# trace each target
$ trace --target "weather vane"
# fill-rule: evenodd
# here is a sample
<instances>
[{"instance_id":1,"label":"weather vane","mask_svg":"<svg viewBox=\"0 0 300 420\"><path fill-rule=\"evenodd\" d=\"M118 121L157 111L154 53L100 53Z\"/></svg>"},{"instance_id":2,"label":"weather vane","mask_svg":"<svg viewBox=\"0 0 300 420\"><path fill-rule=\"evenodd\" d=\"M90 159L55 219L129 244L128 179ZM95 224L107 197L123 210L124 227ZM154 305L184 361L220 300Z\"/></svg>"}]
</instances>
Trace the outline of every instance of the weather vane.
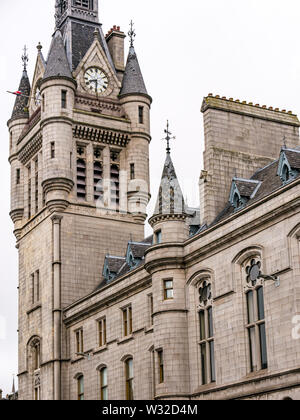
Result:
<instances>
[{"instance_id":1,"label":"weather vane","mask_svg":"<svg viewBox=\"0 0 300 420\"><path fill-rule=\"evenodd\" d=\"M130 47L133 47L134 43L134 38L136 37L136 33L134 29L134 24L132 20L131 19L130 26L130 32L129 30L128 35L130 38Z\"/></svg>"},{"instance_id":2,"label":"weather vane","mask_svg":"<svg viewBox=\"0 0 300 420\"><path fill-rule=\"evenodd\" d=\"M27 52L27 48L25 44L24 49L24 51L22 57L23 64L24 70L25 72L27 69L27 64L29 60Z\"/></svg>"},{"instance_id":3,"label":"weather vane","mask_svg":"<svg viewBox=\"0 0 300 420\"><path fill-rule=\"evenodd\" d=\"M169 122L167 119L167 127L164 131L166 135L166 137L162 140L166 140L167 142L167 149L166 149L168 154L170 154L171 149L170 148L170 140L175 140L176 138L175 136L171 137L172 135L172 134L169 130Z\"/></svg>"}]
</instances>

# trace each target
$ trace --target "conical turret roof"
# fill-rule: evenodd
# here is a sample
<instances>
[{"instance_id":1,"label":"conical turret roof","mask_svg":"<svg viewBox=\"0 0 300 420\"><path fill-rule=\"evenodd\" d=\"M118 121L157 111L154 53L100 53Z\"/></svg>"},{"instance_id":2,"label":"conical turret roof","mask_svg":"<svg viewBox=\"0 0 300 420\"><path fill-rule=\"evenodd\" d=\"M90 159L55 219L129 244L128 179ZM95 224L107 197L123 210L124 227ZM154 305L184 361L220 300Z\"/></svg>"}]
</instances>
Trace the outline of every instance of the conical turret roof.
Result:
<instances>
[{"instance_id":1,"label":"conical turret roof","mask_svg":"<svg viewBox=\"0 0 300 420\"><path fill-rule=\"evenodd\" d=\"M11 118L11 120L20 119L29 117L29 112L27 107L31 88L30 83L27 72L28 71L24 70L22 76L19 87L18 91L22 94L21 96L17 96L14 106Z\"/></svg>"},{"instance_id":2,"label":"conical turret roof","mask_svg":"<svg viewBox=\"0 0 300 420\"><path fill-rule=\"evenodd\" d=\"M185 213L185 203L181 188L179 184L174 166L171 157L170 153L167 153L162 175L159 191L154 213L154 216L161 215L176 214L176 215Z\"/></svg>"},{"instance_id":3,"label":"conical turret roof","mask_svg":"<svg viewBox=\"0 0 300 420\"><path fill-rule=\"evenodd\" d=\"M123 79L122 86L120 93L121 96L131 94L139 94L148 95L148 93L144 81L138 60L135 50L133 46L130 46L127 62Z\"/></svg>"},{"instance_id":4,"label":"conical turret roof","mask_svg":"<svg viewBox=\"0 0 300 420\"><path fill-rule=\"evenodd\" d=\"M72 76L64 45L62 35L59 29L57 29L53 37L50 48L47 61L44 77L44 79L56 77L63 77L72 78Z\"/></svg>"}]
</instances>

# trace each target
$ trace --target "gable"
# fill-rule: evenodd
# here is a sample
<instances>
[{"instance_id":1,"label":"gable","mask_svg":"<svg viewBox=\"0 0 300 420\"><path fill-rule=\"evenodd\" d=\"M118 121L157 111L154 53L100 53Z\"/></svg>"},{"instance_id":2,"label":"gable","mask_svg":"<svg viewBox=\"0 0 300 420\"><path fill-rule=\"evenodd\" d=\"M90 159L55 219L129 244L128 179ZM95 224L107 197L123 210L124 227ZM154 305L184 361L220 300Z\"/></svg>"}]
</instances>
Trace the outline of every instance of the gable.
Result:
<instances>
[{"instance_id":1,"label":"gable","mask_svg":"<svg viewBox=\"0 0 300 420\"><path fill-rule=\"evenodd\" d=\"M84 57L79 64L77 68L74 73L73 73L78 85L78 91L95 97L102 98L107 98L118 99L119 94L121 86L120 82L117 77L114 70L108 60L107 57L102 48L98 38L95 38L94 41ZM97 93L93 93L87 85L85 79L85 74L87 70L92 68L96 68L100 70L107 76L108 82L108 87L104 92L96 94Z\"/></svg>"},{"instance_id":2,"label":"gable","mask_svg":"<svg viewBox=\"0 0 300 420\"><path fill-rule=\"evenodd\" d=\"M40 50L37 56L35 68L33 77L32 84L31 96L29 104L29 110L30 116L33 114L40 105L40 102L35 99L37 97L39 88L39 84L43 77L44 76L46 64L43 56L41 52Z\"/></svg>"}]
</instances>

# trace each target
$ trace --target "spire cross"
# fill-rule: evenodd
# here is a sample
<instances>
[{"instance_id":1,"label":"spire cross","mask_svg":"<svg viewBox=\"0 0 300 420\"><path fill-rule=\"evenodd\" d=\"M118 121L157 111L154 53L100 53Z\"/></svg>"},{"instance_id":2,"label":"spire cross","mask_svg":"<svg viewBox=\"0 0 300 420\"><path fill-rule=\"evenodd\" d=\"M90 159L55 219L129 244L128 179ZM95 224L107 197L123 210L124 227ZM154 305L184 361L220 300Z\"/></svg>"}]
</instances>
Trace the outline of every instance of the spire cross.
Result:
<instances>
[{"instance_id":1,"label":"spire cross","mask_svg":"<svg viewBox=\"0 0 300 420\"><path fill-rule=\"evenodd\" d=\"M164 131L166 135L166 137L162 140L166 140L167 142L167 149L166 149L168 154L170 154L171 149L170 148L170 140L175 140L176 138L175 136L171 137L172 135L172 134L169 130L169 122L167 119L167 127Z\"/></svg>"},{"instance_id":2,"label":"spire cross","mask_svg":"<svg viewBox=\"0 0 300 420\"><path fill-rule=\"evenodd\" d=\"M28 51L26 45L24 47L22 58L24 71L28 70L27 69L27 64L29 60L27 52Z\"/></svg>"},{"instance_id":3,"label":"spire cross","mask_svg":"<svg viewBox=\"0 0 300 420\"><path fill-rule=\"evenodd\" d=\"M130 32L129 30L128 35L130 38L130 47L133 47L134 45L134 38L136 37L136 33L134 28L134 24L132 20L131 19L130 26Z\"/></svg>"}]
</instances>

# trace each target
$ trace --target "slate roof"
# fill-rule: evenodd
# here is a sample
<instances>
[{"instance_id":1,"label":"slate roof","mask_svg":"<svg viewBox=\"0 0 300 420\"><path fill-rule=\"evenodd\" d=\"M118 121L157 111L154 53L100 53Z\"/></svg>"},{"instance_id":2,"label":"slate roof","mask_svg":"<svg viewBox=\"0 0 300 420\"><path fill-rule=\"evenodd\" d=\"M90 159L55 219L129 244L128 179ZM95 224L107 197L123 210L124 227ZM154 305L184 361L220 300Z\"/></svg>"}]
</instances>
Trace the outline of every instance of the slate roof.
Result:
<instances>
[{"instance_id":1,"label":"slate roof","mask_svg":"<svg viewBox=\"0 0 300 420\"><path fill-rule=\"evenodd\" d=\"M277 174L279 161L278 159L270 164L263 168L257 171L250 179L251 180L259 181L261 184L257 190L254 197L252 199L250 193L251 189L246 183L242 183L239 187L244 188L245 193L250 199L247 202L245 206L246 207L266 197L275 191L281 188L285 185ZM300 169L300 151L289 149L285 150L290 164L293 169ZM228 202L225 207L220 213L214 221L211 226L225 219L233 214L236 210L232 204Z\"/></svg>"},{"instance_id":2,"label":"slate roof","mask_svg":"<svg viewBox=\"0 0 300 420\"><path fill-rule=\"evenodd\" d=\"M162 175L161 180L158 196L154 212L154 216L162 214L180 214L185 212L185 203L181 188L179 184L174 166L171 157L170 153L167 153ZM174 193L172 195L170 190L173 189Z\"/></svg>"},{"instance_id":3,"label":"slate roof","mask_svg":"<svg viewBox=\"0 0 300 420\"><path fill-rule=\"evenodd\" d=\"M18 90L25 96L17 96L15 102L11 118L11 120L19 119L24 118L29 118L29 112L27 108L29 98L31 89L30 84L30 83L26 70L24 70L22 76Z\"/></svg>"},{"instance_id":4,"label":"slate roof","mask_svg":"<svg viewBox=\"0 0 300 420\"><path fill-rule=\"evenodd\" d=\"M130 47L127 62L123 79L122 86L120 93L120 95L135 94L141 94L148 95L148 93L144 81L138 60L134 47Z\"/></svg>"},{"instance_id":5,"label":"slate roof","mask_svg":"<svg viewBox=\"0 0 300 420\"><path fill-rule=\"evenodd\" d=\"M115 68L106 42L100 25L90 25L86 23L80 23L72 21L71 26L71 43L70 64L73 70L75 70L83 58L92 44L94 40L94 35L95 29L98 29L99 33L98 39L103 50L106 55L111 66L114 71Z\"/></svg>"},{"instance_id":6,"label":"slate roof","mask_svg":"<svg viewBox=\"0 0 300 420\"><path fill-rule=\"evenodd\" d=\"M126 258L122 257L107 256L106 258L109 271L112 273L118 273L118 272L124 263Z\"/></svg>"},{"instance_id":7,"label":"slate roof","mask_svg":"<svg viewBox=\"0 0 300 420\"><path fill-rule=\"evenodd\" d=\"M61 32L57 29L53 37L50 48L49 52L45 71L44 75L44 79L51 77L66 77L71 79L72 77L70 68L65 49Z\"/></svg>"},{"instance_id":8,"label":"slate roof","mask_svg":"<svg viewBox=\"0 0 300 420\"><path fill-rule=\"evenodd\" d=\"M140 243L130 242L129 244L134 258L141 259L144 257L145 253L145 251L153 244L145 243Z\"/></svg>"},{"instance_id":9,"label":"slate roof","mask_svg":"<svg viewBox=\"0 0 300 420\"><path fill-rule=\"evenodd\" d=\"M245 197L250 198L254 192L257 188L259 184L259 182L252 182L248 180L236 179L235 178L235 183L241 195L241 196Z\"/></svg>"},{"instance_id":10,"label":"slate roof","mask_svg":"<svg viewBox=\"0 0 300 420\"><path fill-rule=\"evenodd\" d=\"M300 169L300 150L285 149L284 152L287 158L292 169Z\"/></svg>"}]
</instances>

